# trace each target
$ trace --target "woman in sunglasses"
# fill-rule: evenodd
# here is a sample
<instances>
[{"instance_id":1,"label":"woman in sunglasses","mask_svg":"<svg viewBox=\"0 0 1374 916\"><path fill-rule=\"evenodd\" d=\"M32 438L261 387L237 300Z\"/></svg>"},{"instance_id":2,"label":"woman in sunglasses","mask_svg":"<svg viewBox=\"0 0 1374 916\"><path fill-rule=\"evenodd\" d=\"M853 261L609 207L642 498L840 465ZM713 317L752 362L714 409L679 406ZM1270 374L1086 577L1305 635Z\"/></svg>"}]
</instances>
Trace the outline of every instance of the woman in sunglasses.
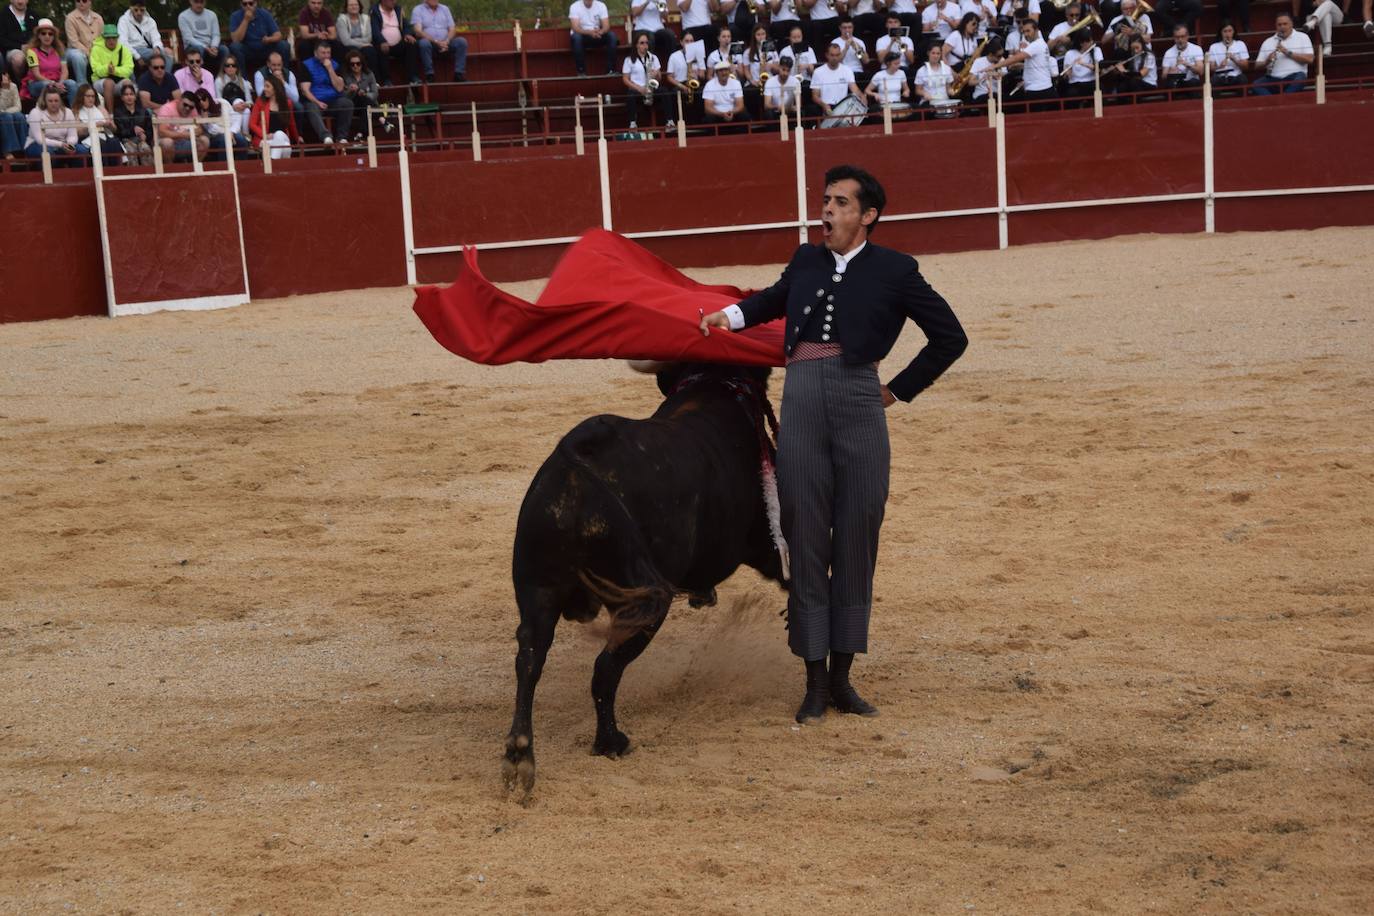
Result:
<instances>
[{"instance_id":1,"label":"woman in sunglasses","mask_svg":"<svg viewBox=\"0 0 1374 916\"><path fill-rule=\"evenodd\" d=\"M44 18L39 21L32 39L24 48L25 60L28 70L20 89L22 99L36 101L42 98L45 88L51 83L59 92L65 102L73 101L77 83L69 78L65 47L58 37L56 28L51 20Z\"/></svg>"},{"instance_id":2,"label":"woman in sunglasses","mask_svg":"<svg viewBox=\"0 0 1374 916\"><path fill-rule=\"evenodd\" d=\"M231 54L225 57L221 65L221 71L215 81L215 88L216 96L220 98L229 98L226 94L226 87L230 85L237 86L240 98L251 104L254 95L250 81L244 77L238 58Z\"/></svg>"},{"instance_id":3,"label":"woman in sunglasses","mask_svg":"<svg viewBox=\"0 0 1374 916\"><path fill-rule=\"evenodd\" d=\"M351 47L344 56L342 76L344 83L344 93L353 103L355 112L363 112L369 107L377 107L379 95L378 83L359 50ZM355 133L353 138L354 142L362 142L365 138L366 118L359 121L363 129ZM356 4L357 0L349 0L350 7Z\"/></svg>"}]
</instances>

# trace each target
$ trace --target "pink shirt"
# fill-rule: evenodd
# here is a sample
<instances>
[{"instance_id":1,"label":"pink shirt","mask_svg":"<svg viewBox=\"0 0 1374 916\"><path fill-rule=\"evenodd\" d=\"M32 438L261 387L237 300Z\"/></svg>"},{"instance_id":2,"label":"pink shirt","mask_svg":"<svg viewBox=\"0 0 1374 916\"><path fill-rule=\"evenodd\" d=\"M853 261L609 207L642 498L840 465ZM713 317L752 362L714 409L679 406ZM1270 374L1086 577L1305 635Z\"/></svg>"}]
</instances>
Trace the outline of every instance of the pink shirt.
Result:
<instances>
[{"instance_id":1,"label":"pink shirt","mask_svg":"<svg viewBox=\"0 0 1374 916\"><path fill-rule=\"evenodd\" d=\"M383 41L390 46L398 45L403 40L399 26L398 8L394 8L390 11L383 9L379 10L382 23L381 36Z\"/></svg>"},{"instance_id":2,"label":"pink shirt","mask_svg":"<svg viewBox=\"0 0 1374 916\"><path fill-rule=\"evenodd\" d=\"M198 89L205 88L213 99L216 95L213 77L207 68L202 67L200 73L200 82L196 81L189 67L183 67L175 72L174 77L177 84L184 93L193 93Z\"/></svg>"}]
</instances>

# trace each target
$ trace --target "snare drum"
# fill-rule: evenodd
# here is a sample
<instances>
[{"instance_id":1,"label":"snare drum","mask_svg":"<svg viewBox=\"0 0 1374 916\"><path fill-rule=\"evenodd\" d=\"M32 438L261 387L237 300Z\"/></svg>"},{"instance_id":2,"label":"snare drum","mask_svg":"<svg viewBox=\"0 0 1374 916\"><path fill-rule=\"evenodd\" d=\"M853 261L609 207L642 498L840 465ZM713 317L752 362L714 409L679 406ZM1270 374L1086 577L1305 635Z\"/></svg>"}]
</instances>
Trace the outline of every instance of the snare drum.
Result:
<instances>
[{"instance_id":1,"label":"snare drum","mask_svg":"<svg viewBox=\"0 0 1374 916\"><path fill-rule=\"evenodd\" d=\"M933 117L937 119L948 119L957 117L960 100L956 99L945 99L941 100L934 100L930 103L933 113Z\"/></svg>"},{"instance_id":2,"label":"snare drum","mask_svg":"<svg viewBox=\"0 0 1374 916\"><path fill-rule=\"evenodd\" d=\"M855 126L862 123L868 111L867 102L851 93L831 107L831 114L819 123L822 128L848 127Z\"/></svg>"}]
</instances>

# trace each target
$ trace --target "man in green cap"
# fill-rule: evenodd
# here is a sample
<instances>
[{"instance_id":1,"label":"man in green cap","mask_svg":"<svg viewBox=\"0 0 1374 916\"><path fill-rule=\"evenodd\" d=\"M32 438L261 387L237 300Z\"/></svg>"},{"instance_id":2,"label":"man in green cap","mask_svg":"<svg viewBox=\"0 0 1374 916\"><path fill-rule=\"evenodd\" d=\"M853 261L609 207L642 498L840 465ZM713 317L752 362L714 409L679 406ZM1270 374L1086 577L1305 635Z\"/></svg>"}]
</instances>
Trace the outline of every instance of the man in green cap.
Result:
<instances>
[{"instance_id":1,"label":"man in green cap","mask_svg":"<svg viewBox=\"0 0 1374 916\"><path fill-rule=\"evenodd\" d=\"M113 111L115 94L119 82L130 78L134 69L134 58L130 49L119 41L118 29L115 24L105 24L102 29L101 40L92 47L90 57L90 78L92 86L103 95L107 111Z\"/></svg>"}]
</instances>

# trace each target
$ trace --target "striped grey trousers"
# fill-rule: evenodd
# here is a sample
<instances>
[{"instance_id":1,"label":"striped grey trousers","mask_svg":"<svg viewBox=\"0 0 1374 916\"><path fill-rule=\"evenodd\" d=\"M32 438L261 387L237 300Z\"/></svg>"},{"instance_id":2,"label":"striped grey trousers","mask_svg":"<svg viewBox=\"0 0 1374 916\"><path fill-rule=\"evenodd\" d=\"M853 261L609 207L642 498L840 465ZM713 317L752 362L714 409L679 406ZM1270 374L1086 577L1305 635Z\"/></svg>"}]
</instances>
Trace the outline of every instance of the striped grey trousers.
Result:
<instances>
[{"instance_id":1,"label":"striped grey trousers","mask_svg":"<svg viewBox=\"0 0 1374 916\"><path fill-rule=\"evenodd\" d=\"M807 660L824 659L829 652L866 653L874 571L889 482L890 449L879 378L874 364L851 365L838 357L792 362L787 366L782 402L777 466L782 529L790 550L792 580L789 601L789 645L793 653Z\"/></svg>"}]
</instances>

